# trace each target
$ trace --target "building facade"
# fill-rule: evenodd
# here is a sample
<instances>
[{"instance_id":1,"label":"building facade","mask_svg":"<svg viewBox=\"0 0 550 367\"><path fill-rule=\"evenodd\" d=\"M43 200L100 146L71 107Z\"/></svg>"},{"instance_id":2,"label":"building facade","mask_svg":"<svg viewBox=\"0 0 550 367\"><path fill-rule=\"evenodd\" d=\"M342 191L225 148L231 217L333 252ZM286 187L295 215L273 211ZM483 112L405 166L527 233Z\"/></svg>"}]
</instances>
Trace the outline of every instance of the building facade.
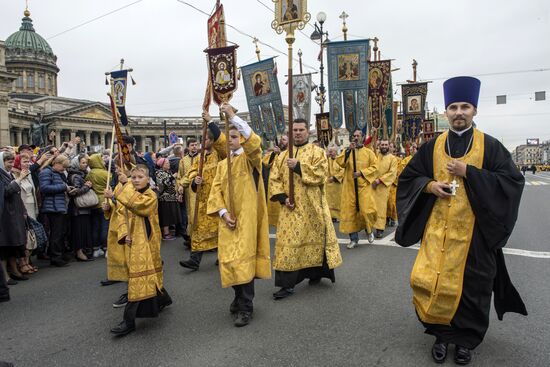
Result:
<instances>
[{"instance_id":1,"label":"building facade","mask_svg":"<svg viewBox=\"0 0 550 367\"><path fill-rule=\"evenodd\" d=\"M47 41L35 31L29 10L25 10L20 29L8 37L5 42L0 41L0 146L17 146L23 144L33 144L33 136L44 136L43 145L50 144L60 145L78 135L88 147L110 147L113 126L110 105L101 102L63 97L58 96L57 77L59 70L56 57ZM136 139L136 149L142 151L156 151L165 146L164 123L168 134L174 130L184 141L190 137L200 138L203 121L200 116L186 117L173 117L129 116L129 124L122 130ZM248 120L248 112L238 114L242 118Z\"/></svg>"},{"instance_id":2,"label":"building facade","mask_svg":"<svg viewBox=\"0 0 550 367\"><path fill-rule=\"evenodd\" d=\"M514 160L517 165L538 165L543 164L543 149L542 145L536 144L538 145L530 144L524 144L516 147L512 156Z\"/></svg>"}]
</instances>

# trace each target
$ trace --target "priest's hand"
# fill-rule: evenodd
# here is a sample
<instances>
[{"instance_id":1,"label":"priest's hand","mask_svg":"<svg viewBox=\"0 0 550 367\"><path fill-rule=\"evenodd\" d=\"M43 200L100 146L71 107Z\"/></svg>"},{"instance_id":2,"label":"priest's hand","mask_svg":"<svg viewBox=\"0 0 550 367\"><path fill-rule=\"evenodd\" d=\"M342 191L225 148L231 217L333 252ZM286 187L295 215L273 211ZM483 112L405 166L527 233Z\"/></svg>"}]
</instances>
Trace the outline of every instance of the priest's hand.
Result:
<instances>
[{"instance_id":1,"label":"priest's hand","mask_svg":"<svg viewBox=\"0 0 550 367\"><path fill-rule=\"evenodd\" d=\"M449 173L455 176L462 177L466 177L466 173L467 167L466 163L457 160L453 160L447 164L447 169Z\"/></svg>"},{"instance_id":2,"label":"priest's hand","mask_svg":"<svg viewBox=\"0 0 550 367\"><path fill-rule=\"evenodd\" d=\"M374 188L372 189L376 189L379 184L380 186L381 180L379 179L377 179L373 181L371 185Z\"/></svg>"},{"instance_id":3,"label":"priest's hand","mask_svg":"<svg viewBox=\"0 0 550 367\"><path fill-rule=\"evenodd\" d=\"M362 176L362 173L359 171L355 172L354 171L353 176L354 178L358 178Z\"/></svg>"},{"instance_id":4,"label":"priest's hand","mask_svg":"<svg viewBox=\"0 0 550 367\"><path fill-rule=\"evenodd\" d=\"M287 160L287 164L289 168L294 169L296 166L298 162L299 161L295 158L290 158L288 159Z\"/></svg>"},{"instance_id":5,"label":"priest's hand","mask_svg":"<svg viewBox=\"0 0 550 367\"><path fill-rule=\"evenodd\" d=\"M328 180L329 183L334 183L335 181L334 177L329 177Z\"/></svg>"},{"instance_id":6,"label":"priest's hand","mask_svg":"<svg viewBox=\"0 0 550 367\"><path fill-rule=\"evenodd\" d=\"M202 184L203 178L200 176L196 176L194 180L195 184L198 185Z\"/></svg>"},{"instance_id":7,"label":"priest's hand","mask_svg":"<svg viewBox=\"0 0 550 367\"><path fill-rule=\"evenodd\" d=\"M285 205L288 209L293 210L294 210L295 206L295 205L290 203L290 199L288 198L287 197L285 201Z\"/></svg>"},{"instance_id":8,"label":"priest's hand","mask_svg":"<svg viewBox=\"0 0 550 367\"><path fill-rule=\"evenodd\" d=\"M112 199L114 196L114 194L111 188L106 188L104 192L104 197L107 199Z\"/></svg>"},{"instance_id":9,"label":"priest's hand","mask_svg":"<svg viewBox=\"0 0 550 367\"><path fill-rule=\"evenodd\" d=\"M352 142L350 142L349 148L351 149L355 149L357 146L357 144L354 139Z\"/></svg>"},{"instance_id":10,"label":"priest's hand","mask_svg":"<svg viewBox=\"0 0 550 367\"><path fill-rule=\"evenodd\" d=\"M178 192L179 194L183 194L184 193L184 189L183 186L179 186L178 188Z\"/></svg>"},{"instance_id":11,"label":"priest's hand","mask_svg":"<svg viewBox=\"0 0 550 367\"><path fill-rule=\"evenodd\" d=\"M281 152L281 150L279 146L275 145L273 149L275 150L273 151L277 154L280 154Z\"/></svg>"},{"instance_id":12,"label":"priest's hand","mask_svg":"<svg viewBox=\"0 0 550 367\"><path fill-rule=\"evenodd\" d=\"M227 227L233 230L236 226L236 220L232 219L230 214L227 211L225 214L224 212L223 218L226 223Z\"/></svg>"},{"instance_id":13,"label":"priest's hand","mask_svg":"<svg viewBox=\"0 0 550 367\"><path fill-rule=\"evenodd\" d=\"M450 192L450 186L448 183L436 181L434 181L429 184L429 191L433 194L440 198L448 198L452 196ZM448 192L446 191L444 190L448 190Z\"/></svg>"}]
</instances>

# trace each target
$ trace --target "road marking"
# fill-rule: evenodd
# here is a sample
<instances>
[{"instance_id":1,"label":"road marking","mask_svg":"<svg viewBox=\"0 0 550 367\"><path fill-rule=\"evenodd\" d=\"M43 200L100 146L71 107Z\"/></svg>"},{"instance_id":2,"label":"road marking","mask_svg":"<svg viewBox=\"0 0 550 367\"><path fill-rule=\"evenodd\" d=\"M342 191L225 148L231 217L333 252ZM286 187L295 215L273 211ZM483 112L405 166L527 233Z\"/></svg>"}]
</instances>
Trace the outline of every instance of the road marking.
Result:
<instances>
[{"instance_id":1,"label":"road marking","mask_svg":"<svg viewBox=\"0 0 550 367\"><path fill-rule=\"evenodd\" d=\"M416 244L409 247L403 247L397 244L394 240L395 231L383 238L376 241L370 245L367 240L361 239L358 241L359 245L369 245L404 248L415 250L419 250L419 244ZM536 258L550 259L550 252L537 251L533 251L513 248L508 248L504 247L502 251L506 254L525 257ZM349 244L349 239L338 238L338 244ZM272 239L276 238L276 234L271 234L268 236Z\"/></svg>"},{"instance_id":2,"label":"road marking","mask_svg":"<svg viewBox=\"0 0 550 367\"><path fill-rule=\"evenodd\" d=\"M531 181L530 183L533 185L537 186L541 184L537 181Z\"/></svg>"},{"instance_id":3,"label":"road marking","mask_svg":"<svg viewBox=\"0 0 550 367\"><path fill-rule=\"evenodd\" d=\"M531 183L526 181L525 184L526 186L530 186L531 184Z\"/></svg>"}]
</instances>

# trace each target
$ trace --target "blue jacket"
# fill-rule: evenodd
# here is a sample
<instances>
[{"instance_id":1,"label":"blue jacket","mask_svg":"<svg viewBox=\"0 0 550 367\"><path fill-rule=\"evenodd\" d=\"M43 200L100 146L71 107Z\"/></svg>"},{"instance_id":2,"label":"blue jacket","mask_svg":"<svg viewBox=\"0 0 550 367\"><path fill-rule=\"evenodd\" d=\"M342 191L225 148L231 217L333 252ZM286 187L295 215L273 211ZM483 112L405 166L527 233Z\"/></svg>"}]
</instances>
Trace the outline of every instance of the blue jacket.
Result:
<instances>
[{"instance_id":1,"label":"blue jacket","mask_svg":"<svg viewBox=\"0 0 550 367\"><path fill-rule=\"evenodd\" d=\"M67 214L67 206L66 193L67 189L66 178L64 174L55 171L50 167L46 167L39 173L39 185L42 201L41 213L60 213Z\"/></svg>"}]
</instances>

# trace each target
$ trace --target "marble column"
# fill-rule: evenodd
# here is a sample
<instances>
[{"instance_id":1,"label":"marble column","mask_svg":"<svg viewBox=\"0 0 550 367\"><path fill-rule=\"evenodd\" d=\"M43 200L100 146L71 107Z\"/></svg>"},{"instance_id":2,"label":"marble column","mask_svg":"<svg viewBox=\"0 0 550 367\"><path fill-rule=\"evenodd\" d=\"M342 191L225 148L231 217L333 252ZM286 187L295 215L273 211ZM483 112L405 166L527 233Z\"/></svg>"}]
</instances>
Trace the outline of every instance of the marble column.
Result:
<instances>
[{"instance_id":1,"label":"marble column","mask_svg":"<svg viewBox=\"0 0 550 367\"><path fill-rule=\"evenodd\" d=\"M16 135L14 136L16 137L15 142L14 142L16 146L18 146L22 144L22 130L20 129L16 129L18 130L15 130Z\"/></svg>"},{"instance_id":2,"label":"marble column","mask_svg":"<svg viewBox=\"0 0 550 367\"><path fill-rule=\"evenodd\" d=\"M107 135L103 132L98 133L100 134L100 140L99 144L103 147L105 148L105 141L106 143L105 135Z\"/></svg>"},{"instance_id":3,"label":"marble column","mask_svg":"<svg viewBox=\"0 0 550 367\"><path fill-rule=\"evenodd\" d=\"M59 128L57 128L55 132L55 145L58 147L60 147L62 143L61 134L61 129Z\"/></svg>"},{"instance_id":4,"label":"marble column","mask_svg":"<svg viewBox=\"0 0 550 367\"><path fill-rule=\"evenodd\" d=\"M91 147L93 145L92 142L91 137L91 133L90 131L86 131L85 134L85 142L87 146Z\"/></svg>"}]
</instances>

